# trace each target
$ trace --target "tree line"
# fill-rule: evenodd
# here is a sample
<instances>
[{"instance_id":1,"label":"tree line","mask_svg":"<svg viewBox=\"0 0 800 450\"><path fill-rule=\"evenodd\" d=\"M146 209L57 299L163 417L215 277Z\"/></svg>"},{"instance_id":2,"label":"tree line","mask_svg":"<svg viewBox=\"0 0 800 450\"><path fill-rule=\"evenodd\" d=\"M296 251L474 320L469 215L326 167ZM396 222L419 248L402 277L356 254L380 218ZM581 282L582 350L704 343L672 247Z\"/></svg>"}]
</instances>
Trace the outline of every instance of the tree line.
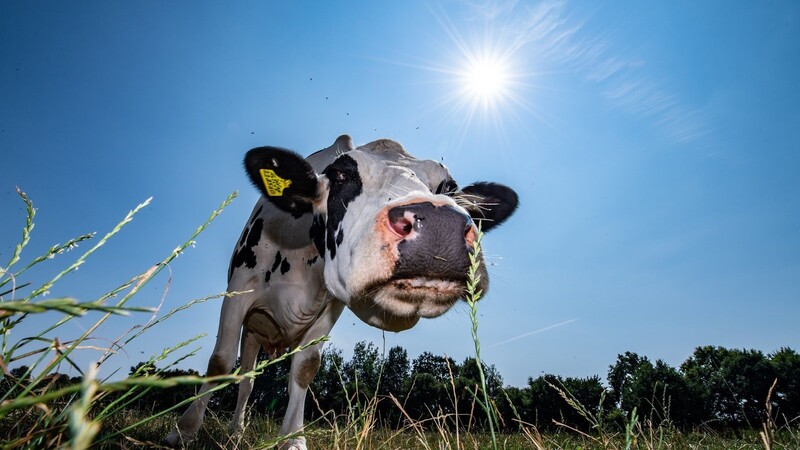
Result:
<instances>
[{"instance_id":1,"label":"tree line","mask_svg":"<svg viewBox=\"0 0 800 450\"><path fill-rule=\"evenodd\" d=\"M484 364L488 393L493 402L502 427L509 431L517 428L520 421L537 426L541 430L553 429L556 422L588 430L589 424L568 400L579 403L592 415L600 418L608 425L622 427L635 409L638 415L656 426L667 424L682 429L702 427L721 429L756 428L766 419L766 402L768 395L773 415L780 425L800 421L800 354L788 347L769 354L756 350L704 346L696 348L692 355L677 368L631 352L620 354L610 366L604 382L598 375L582 378L548 374L529 378L523 387L504 386L503 378L494 365ZM355 345L352 358L345 360L340 349L328 347L323 354L320 370L311 385L306 407L307 421L332 412L336 416L349 413L377 398L376 413L380 424L389 427L400 427L406 420L423 421L439 414L458 415L462 426L483 426L485 414L474 400L480 386L477 362L469 357L460 363L448 357L424 352L411 361L405 348L395 346L384 354L372 343L362 341ZM255 379L249 405L255 412L281 418L287 405L289 364L287 360L270 366ZM133 406L145 412L156 412L169 407L194 394L197 386L185 385L163 390L148 391ZM232 411L236 404L238 386L231 385L215 394L209 405L217 411ZM162 376L199 375L195 370L169 369L161 372ZM138 372L149 363L143 362L131 368L130 374ZM66 382L80 382L77 378L64 377ZM24 367L11 372L24 373Z\"/></svg>"}]
</instances>

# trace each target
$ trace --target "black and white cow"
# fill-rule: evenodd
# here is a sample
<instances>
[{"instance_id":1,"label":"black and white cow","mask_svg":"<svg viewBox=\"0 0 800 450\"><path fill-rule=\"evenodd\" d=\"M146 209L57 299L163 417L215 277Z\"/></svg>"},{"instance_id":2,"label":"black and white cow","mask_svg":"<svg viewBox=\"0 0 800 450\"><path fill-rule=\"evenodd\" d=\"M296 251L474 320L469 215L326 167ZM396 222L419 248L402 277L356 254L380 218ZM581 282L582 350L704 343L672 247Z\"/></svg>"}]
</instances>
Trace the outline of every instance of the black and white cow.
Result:
<instances>
[{"instance_id":1,"label":"black and white cow","mask_svg":"<svg viewBox=\"0 0 800 450\"><path fill-rule=\"evenodd\" d=\"M434 318L448 311L464 294L470 254L476 234L476 221L482 222L482 230L487 232L507 219L517 207L517 193L503 185L481 182L459 189L446 167L436 161L415 159L398 143L384 138L354 149L350 136L342 135L332 145L304 159L290 151L270 146L251 149L243 161L248 175L262 193L235 249L228 274L228 291L253 291L223 300L217 340L206 371L209 376L229 373L233 369L241 337L241 371L246 372L253 369L260 347L275 355L328 334L346 305L366 323L384 330L399 331L413 327L421 317ZM280 431L284 436L302 431L306 390L319 368L321 344L297 353L292 359L289 386L289 405ZM175 447L192 440L200 427L210 394L192 402L165 441ZM254 381L241 381L231 432L240 433L244 423L244 411ZM306 449L304 436L288 440L283 448ZM481 288L486 290L488 278L481 262ZM200 392L207 392L214 385L204 383Z\"/></svg>"}]
</instances>

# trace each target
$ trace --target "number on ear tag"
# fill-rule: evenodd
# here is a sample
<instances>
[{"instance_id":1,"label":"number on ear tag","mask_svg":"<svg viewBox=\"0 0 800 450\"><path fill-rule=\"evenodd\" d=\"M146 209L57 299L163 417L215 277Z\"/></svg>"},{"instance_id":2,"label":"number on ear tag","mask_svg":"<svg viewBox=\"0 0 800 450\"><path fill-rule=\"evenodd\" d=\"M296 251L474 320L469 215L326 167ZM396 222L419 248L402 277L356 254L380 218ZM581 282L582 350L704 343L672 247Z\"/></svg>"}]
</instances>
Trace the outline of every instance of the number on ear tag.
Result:
<instances>
[{"instance_id":1,"label":"number on ear tag","mask_svg":"<svg viewBox=\"0 0 800 450\"><path fill-rule=\"evenodd\" d=\"M260 172L264 185L269 196L275 197L278 196L282 196L284 189L288 187L292 184L291 180L284 179L279 176L271 169L261 169Z\"/></svg>"}]
</instances>

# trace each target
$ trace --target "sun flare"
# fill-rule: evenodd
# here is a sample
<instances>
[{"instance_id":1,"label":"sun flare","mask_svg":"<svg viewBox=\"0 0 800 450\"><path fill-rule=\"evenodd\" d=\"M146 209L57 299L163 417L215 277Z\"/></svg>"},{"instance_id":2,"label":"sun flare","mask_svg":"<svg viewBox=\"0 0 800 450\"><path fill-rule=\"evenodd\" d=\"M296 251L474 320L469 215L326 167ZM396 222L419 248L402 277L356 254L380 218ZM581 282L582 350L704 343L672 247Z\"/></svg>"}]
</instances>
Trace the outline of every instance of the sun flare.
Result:
<instances>
[{"instance_id":1,"label":"sun flare","mask_svg":"<svg viewBox=\"0 0 800 450\"><path fill-rule=\"evenodd\" d=\"M486 57L469 61L462 74L463 81L465 90L468 95L472 96L473 100L477 100L485 105L501 100L504 96L508 95L508 88L510 75L507 65L496 58Z\"/></svg>"},{"instance_id":2,"label":"sun flare","mask_svg":"<svg viewBox=\"0 0 800 450\"><path fill-rule=\"evenodd\" d=\"M521 52L522 45L513 34L504 29L494 30L490 24L485 24L483 29L458 29L445 13L436 17L450 41L441 44L444 51L425 63L406 63L411 66L436 73L440 76L430 81L437 85L433 108L445 110L441 120L457 125L458 142L469 133L476 132L495 131L495 136L503 140L507 124L522 124L520 110L530 113L535 109L530 105L533 75L530 56Z\"/></svg>"}]
</instances>

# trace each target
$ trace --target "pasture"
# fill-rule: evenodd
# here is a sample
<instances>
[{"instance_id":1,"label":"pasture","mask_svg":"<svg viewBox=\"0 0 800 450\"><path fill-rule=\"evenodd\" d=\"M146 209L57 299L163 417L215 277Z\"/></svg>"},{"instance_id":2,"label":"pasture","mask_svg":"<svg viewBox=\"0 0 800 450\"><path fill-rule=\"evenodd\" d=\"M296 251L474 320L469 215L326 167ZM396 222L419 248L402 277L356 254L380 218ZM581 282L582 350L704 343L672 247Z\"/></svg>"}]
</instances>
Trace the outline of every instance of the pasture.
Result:
<instances>
[{"instance_id":1,"label":"pasture","mask_svg":"<svg viewBox=\"0 0 800 450\"><path fill-rule=\"evenodd\" d=\"M167 311L133 305L136 294L176 257L185 251L236 196L231 194L188 239L147 270L92 301L47 297L50 288L71 273L126 225L148 202L138 205L102 238L86 234L50 248L46 254L23 261L22 255L34 227L36 208L22 191L18 191L27 211L20 241L9 264L0 271L0 288L4 289L1 309L3 330L0 435L4 448L154 448L174 426L178 411L195 398L191 395L206 379L195 372L176 370L176 365L194 352L185 350L192 341L177 342L134 367L126 377L99 373L95 365L84 371L72 360L78 351L98 351L100 368L143 333L156 333L165 321L178 320L182 311L230 292L197 299ZM582 448L586 449L751 448L800 448L799 419L778 414L772 388L754 417L764 418L754 426L720 429L712 424L687 429L676 426L680 418L669 416L672 399L662 399L660 410L653 399L648 414L637 414L637 407L626 413L604 408L605 392L601 393L598 404L592 404L568 381L544 381L560 406L559 417L541 421L525 416L524 410L545 397L521 399L519 389L504 387L494 367L481 362L477 313L479 292L470 289L467 298L470 307L475 355L460 365L443 356L427 355L428 360L443 362L448 372L439 377L442 400L433 408L412 411L410 397L432 398L419 378L386 389L391 382L392 356L380 355L371 343L356 349L362 363L344 362L335 350L325 353L321 377L311 390L311 417L305 433L312 448L362 449ZM204 428L190 448L277 448L287 436L279 436L276 417L251 407L242 436L231 438L227 426L231 414L219 402L220 408L211 407ZM215 376L217 398L235 397L235 384L246 378L266 377L285 384L287 358L303 349L296 348L274 359L262 358L252 372ZM93 330L114 314L127 315L139 323L105 349L93 344ZM40 286L26 279L26 270L39 264L58 264L80 242L89 248ZM36 335L13 338L10 332L34 315L49 314L51 325L41 328ZM83 334L68 340L57 339L63 325L83 315L95 319ZM338 407L323 407L323 395L338 397ZM70 377L57 372L66 365L76 374ZM797 354L787 349L783 358ZM474 263L470 273L474 287Z\"/></svg>"}]
</instances>

